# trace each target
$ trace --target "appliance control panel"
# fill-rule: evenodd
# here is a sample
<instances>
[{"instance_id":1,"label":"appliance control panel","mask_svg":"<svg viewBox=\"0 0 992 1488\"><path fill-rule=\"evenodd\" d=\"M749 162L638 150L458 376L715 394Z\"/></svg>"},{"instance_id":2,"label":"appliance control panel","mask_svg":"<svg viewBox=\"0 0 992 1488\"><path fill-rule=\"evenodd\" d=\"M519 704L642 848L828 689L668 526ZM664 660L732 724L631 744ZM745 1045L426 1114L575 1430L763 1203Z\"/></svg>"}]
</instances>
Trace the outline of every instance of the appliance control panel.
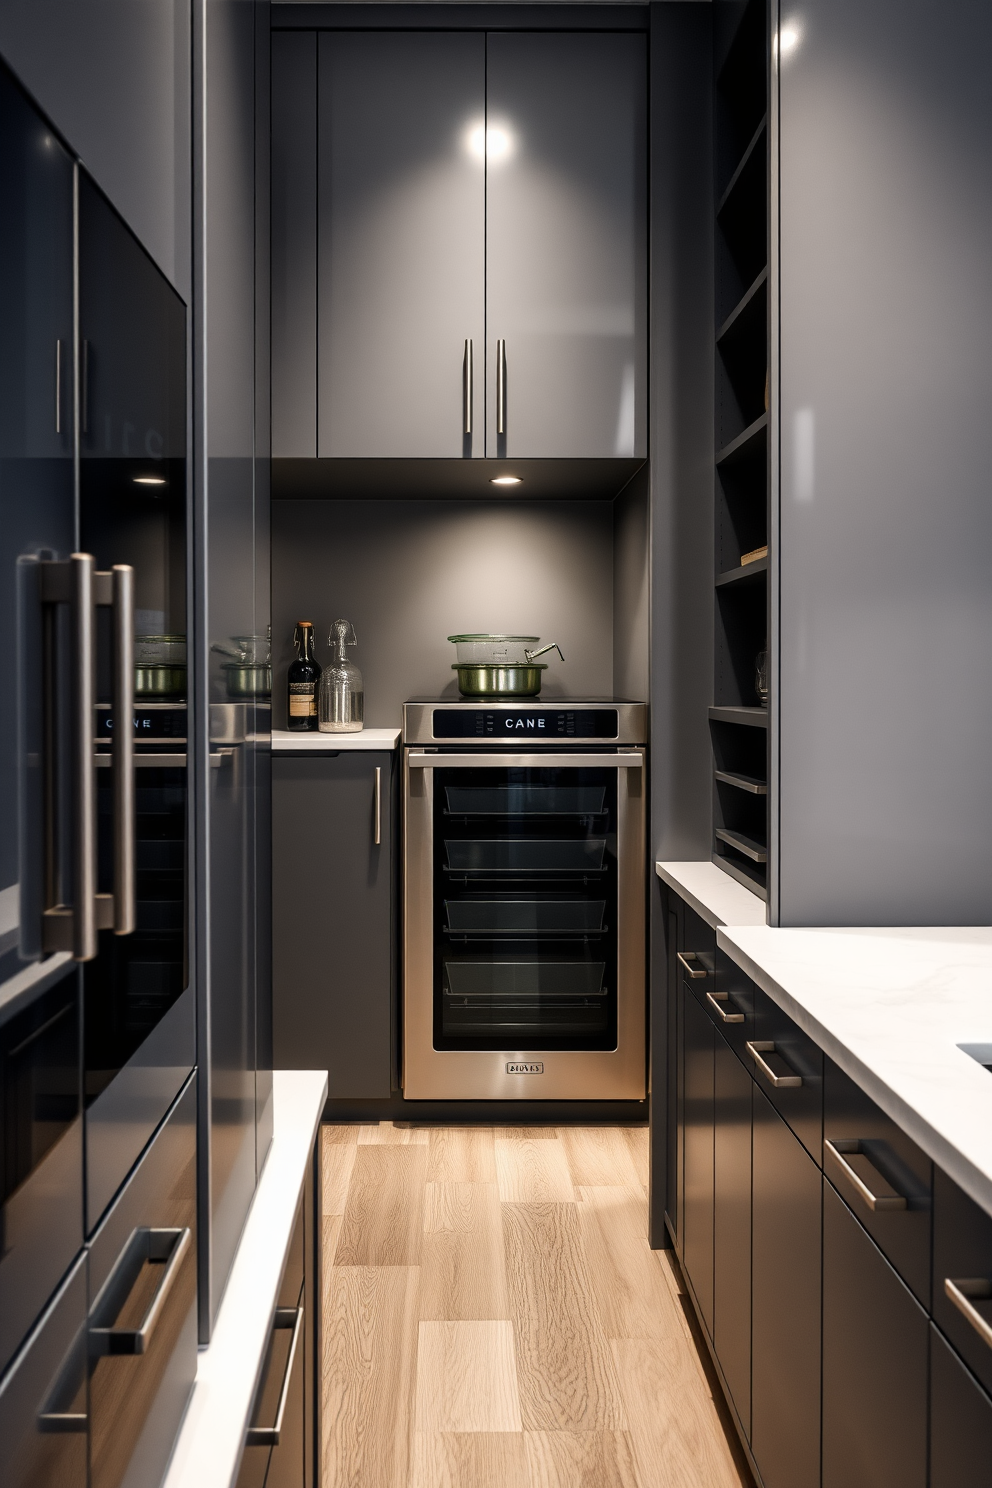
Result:
<instances>
[{"instance_id":1,"label":"appliance control panel","mask_svg":"<svg viewBox=\"0 0 992 1488\"><path fill-rule=\"evenodd\" d=\"M184 704L144 704L137 703L133 715L135 743L185 742L187 730L187 711ZM97 704L96 734L98 743L109 743L113 734L113 716L108 704Z\"/></svg>"},{"instance_id":2,"label":"appliance control panel","mask_svg":"<svg viewBox=\"0 0 992 1488\"><path fill-rule=\"evenodd\" d=\"M567 739L603 739L616 740L619 734L617 708L539 709L522 707L491 710L475 707L455 710L435 709L433 713L433 737L440 739L477 740L552 741Z\"/></svg>"}]
</instances>

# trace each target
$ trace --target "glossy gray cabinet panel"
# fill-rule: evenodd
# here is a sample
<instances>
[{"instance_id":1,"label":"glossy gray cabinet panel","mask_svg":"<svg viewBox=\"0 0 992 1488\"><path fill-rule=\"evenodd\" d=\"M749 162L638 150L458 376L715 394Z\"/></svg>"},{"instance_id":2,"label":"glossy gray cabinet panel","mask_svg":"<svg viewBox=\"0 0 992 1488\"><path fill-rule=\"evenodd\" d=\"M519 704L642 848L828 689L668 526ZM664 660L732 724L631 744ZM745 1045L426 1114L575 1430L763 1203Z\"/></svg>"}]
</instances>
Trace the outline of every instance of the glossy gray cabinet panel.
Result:
<instances>
[{"instance_id":1,"label":"glossy gray cabinet panel","mask_svg":"<svg viewBox=\"0 0 992 1488\"><path fill-rule=\"evenodd\" d=\"M646 50L642 35L495 33L487 37L486 362L486 455L615 457L644 455L646 448ZM497 429L497 359L500 340L506 343L506 436Z\"/></svg>"},{"instance_id":2,"label":"glossy gray cabinet panel","mask_svg":"<svg viewBox=\"0 0 992 1488\"><path fill-rule=\"evenodd\" d=\"M485 223L485 37L480 33L407 33L324 33L319 37L318 126L318 455L325 456L461 457L465 453L483 454ZM462 375L465 340L474 344L473 441L463 434Z\"/></svg>"},{"instance_id":3,"label":"glossy gray cabinet panel","mask_svg":"<svg viewBox=\"0 0 992 1488\"><path fill-rule=\"evenodd\" d=\"M272 39L272 305L272 455L315 458L317 451L317 290L316 267L317 227L317 36L316 32L276 32Z\"/></svg>"},{"instance_id":4,"label":"glossy gray cabinet panel","mask_svg":"<svg viewBox=\"0 0 992 1488\"><path fill-rule=\"evenodd\" d=\"M273 821L274 1055L276 1068L328 1068L330 1100L387 1098L391 1095L395 1014L395 935L393 773L398 767L395 754L354 751L326 757L278 756L273 760ZM375 844L375 770L381 771L380 845Z\"/></svg>"},{"instance_id":5,"label":"glossy gray cabinet panel","mask_svg":"<svg viewBox=\"0 0 992 1488\"><path fill-rule=\"evenodd\" d=\"M937 12L927 0L808 0L797 13L796 44L782 56L779 85L781 367L778 412L782 480L776 557L782 586L772 720L780 735L780 865L770 921L784 925L983 924L992 918L992 881L987 870L992 798L987 786L987 743L992 727L992 585L989 566L992 518L988 495L988 353L992 328L992 95L988 78L992 8L967 2Z\"/></svg>"},{"instance_id":6,"label":"glossy gray cabinet panel","mask_svg":"<svg viewBox=\"0 0 992 1488\"><path fill-rule=\"evenodd\" d=\"M87 1310L86 1260L84 1255L77 1263L0 1385L0 1434L3 1488L38 1488L42 1485L57 1485L61 1488L87 1488L86 1314ZM55 1415L62 1418L60 1430L51 1419Z\"/></svg>"}]
</instances>

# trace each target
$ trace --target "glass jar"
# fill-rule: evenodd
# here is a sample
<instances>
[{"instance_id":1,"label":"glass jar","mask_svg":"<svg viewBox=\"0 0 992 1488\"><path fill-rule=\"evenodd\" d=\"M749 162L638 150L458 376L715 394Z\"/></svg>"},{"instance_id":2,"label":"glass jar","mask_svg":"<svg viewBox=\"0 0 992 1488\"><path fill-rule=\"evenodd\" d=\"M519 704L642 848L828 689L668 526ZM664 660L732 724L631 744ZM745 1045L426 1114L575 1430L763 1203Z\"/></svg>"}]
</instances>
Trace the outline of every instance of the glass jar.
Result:
<instances>
[{"instance_id":1,"label":"glass jar","mask_svg":"<svg viewBox=\"0 0 992 1488\"><path fill-rule=\"evenodd\" d=\"M354 629L348 620L338 619L333 622L328 639L333 657L321 673L318 703L318 730L325 733L341 733L362 731L364 724L364 692L362 675L357 666L347 660L345 647L358 644Z\"/></svg>"}]
</instances>

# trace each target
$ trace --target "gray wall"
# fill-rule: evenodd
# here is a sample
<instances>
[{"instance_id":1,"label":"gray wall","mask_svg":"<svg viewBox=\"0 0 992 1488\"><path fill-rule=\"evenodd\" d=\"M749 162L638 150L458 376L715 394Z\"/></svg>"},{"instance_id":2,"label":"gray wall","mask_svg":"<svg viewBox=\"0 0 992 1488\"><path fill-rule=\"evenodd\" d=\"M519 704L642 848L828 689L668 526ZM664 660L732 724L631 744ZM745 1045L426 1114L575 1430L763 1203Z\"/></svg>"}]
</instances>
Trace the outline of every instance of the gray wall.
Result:
<instances>
[{"instance_id":1,"label":"gray wall","mask_svg":"<svg viewBox=\"0 0 992 1488\"><path fill-rule=\"evenodd\" d=\"M188 304L190 298L191 42L191 0L4 0L0 8L0 53L49 117Z\"/></svg>"},{"instance_id":2,"label":"gray wall","mask_svg":"<svg viewBox=\"0 0 992 1488\"><path fill-rule=\"evenodd\" d=\"M647 701L650 682L650 477L646 466L613 501L613 686L616 697Z\"/></svg>"},{"instance_id":3,"label":"gray wall","mask_svg":"<svg viewBox=\"0 0 992 1488\"><path fill-rule=\"evenodd\" d=\"M936 8L927 0L807 0L779 76L781 381L773 407L782 454L777 558L781 610L772 643L778 667L771 718L779 733L779 877L773 888L771 920L784 925L988 924L992 919L992 801L988 763L992 723L992 508L988 495L989 349L992 344L992 205L992 7L974 0Z\"/></svg>"},{"instance_id":4,"label":"gray wall","mask_svg":"<svg viewBox=\"0 0 992 1488\"><path fill-rule=\"evenodd\" d=\"M367 727L400 726L402 701L417 697L458 696L447 635L470 630L535 634L560 643L565 663L552 654L543 692L545 698L609 695L613 692L613 567L612 508L610 503L405 501L332 502L279 500L272 506L273 620L273 726L286 727L286 670L292 658L292 631L298 618L315 621L318 661L326 662L329 622L341 615L355 623L359 646L349 654L364 673Z\"/></svg>"}]
</instances>

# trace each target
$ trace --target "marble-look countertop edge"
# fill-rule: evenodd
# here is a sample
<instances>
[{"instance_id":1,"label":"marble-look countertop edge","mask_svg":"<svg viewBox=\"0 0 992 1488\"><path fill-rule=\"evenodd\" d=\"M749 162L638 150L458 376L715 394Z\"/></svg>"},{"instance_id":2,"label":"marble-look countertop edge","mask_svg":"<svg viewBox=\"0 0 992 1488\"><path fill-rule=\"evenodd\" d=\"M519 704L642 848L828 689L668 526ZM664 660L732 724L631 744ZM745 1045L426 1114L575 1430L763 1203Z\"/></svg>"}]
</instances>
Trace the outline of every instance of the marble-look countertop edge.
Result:
<instances>
[{"instance_id":1,"label":"marble-look countertop edge","mask_svg":"<svg viewBox=\"0 0 992 1488\"><path fill-rule=\"evenodd\" d=\"M788 990L750 953L733 938L736 927L719 927L717 931L717 944L868 1096L920 1146L929 1158L946 1172L979 1206L992 1216L992 1174L984 1170L928 1120L912 1102L898 1092L868 1063L850 1048L839 1035L823 1024L796 996Z\"/></svg>"},{"instance_id":2,"label":"marble-look countertop edge","mask_svg":"<svg viewBox=\"0 0 992 1488\"><path fill-rule=\"evenodd\" d=\"M274 1123L273 1137L246 1222L219 1310L210 1344L199 1351L196 1378L162 1488L231 1488L236 1479L296 1211L297 1202L326 1099L328 1074L324 1071L274 1071L273 1076Z\"/></svg>"},{"instance_id":3,"label":"marble-look countertop edge","mask_svg":"<svg viewBox=\"0 0 992 1488\"><path fill-rule=\"evenodd\" d=\"M693 861L656 861L655 866L656 875L678 894L713 930L728 924L764 924L766 920L766 904L709 860Z\"/></svg>"},{"instance_id":4,"label":"marble-look countertop edge","mask_svg":"<svg viewBox=\"0 0 992 1488\"><path fill-rule=\"evenodd\" d=\"M388 751L398 748L402 731L398 729L366 729L359 732L342 734L300 733L283 730L272 730L271 747L273 753L333 753L353 751Z\"/></svg>"}]
</instances>

